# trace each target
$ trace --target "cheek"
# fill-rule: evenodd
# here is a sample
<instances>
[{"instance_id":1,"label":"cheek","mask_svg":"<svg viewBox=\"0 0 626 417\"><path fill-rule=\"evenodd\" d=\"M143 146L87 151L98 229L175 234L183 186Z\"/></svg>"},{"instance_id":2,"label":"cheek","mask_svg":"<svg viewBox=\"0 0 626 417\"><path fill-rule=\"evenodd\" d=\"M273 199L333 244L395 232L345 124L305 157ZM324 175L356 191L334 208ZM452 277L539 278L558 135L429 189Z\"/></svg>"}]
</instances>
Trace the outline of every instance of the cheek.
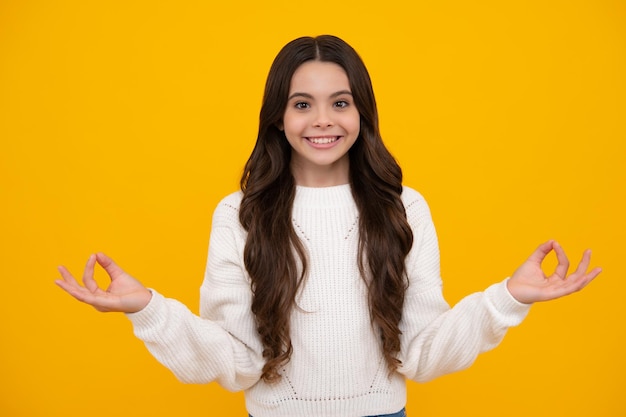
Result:
<instances>
[{"instance_id":1,"label":"cheek","mask_svg":"<svg viewBox=\"0 0 626 417\"><path fill-rule=\"evenodd\" d=\"M361 126L360 119L360 115L357 113L351 117L347 123L347 126L349 126L349 129L354 132L358 135L360 131L360 124Z\"/></svg>"},{"instance_id":2,"label":"cheek","mask_svg":"<svg viewBox=\"0 0 626 417\"><path fill-rule=\"evenodd\" d=\"M297 144L304 130L301 124L297 118L285 117L282 123L282 128L283 132L289 143L293 146Z\"/></svg>"},{"instance_id":3,"label":"cheek","mask_svg":"<svg viewBox=\"0 0 626 417\"><path fill-rule=\"evenodd\" d=\"M302 118L295 117L287 113L283 118L282 125L282 129L286 132L296 132L302 129L304 125Z\"/></svg>"}]
</instances>

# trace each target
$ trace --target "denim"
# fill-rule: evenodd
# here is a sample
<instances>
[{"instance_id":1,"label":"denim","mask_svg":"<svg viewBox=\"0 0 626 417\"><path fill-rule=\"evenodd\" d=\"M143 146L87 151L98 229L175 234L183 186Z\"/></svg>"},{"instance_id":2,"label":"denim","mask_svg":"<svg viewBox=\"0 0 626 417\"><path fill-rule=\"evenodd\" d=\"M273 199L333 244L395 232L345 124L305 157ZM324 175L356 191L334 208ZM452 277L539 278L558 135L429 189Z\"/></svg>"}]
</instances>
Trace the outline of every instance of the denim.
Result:
<instances>
[{"instance_id":1,"label":"denim","mask_svg":"<svg viewBox=\"0 0 626 417\"><path fill-rule=\"evenodd\" d=\"M367 417L406 417L406 411L404 407L402 410L396 413L383 415L369 416L364 416ZM252 417L250 414L248 417Z\"/></svg>"},{"instance_id":2,"label":"denim","mask_svg":"<svg viewBox=\"0 0 626 417\"><path fill-rule=\"evenodd\" d=\"M402 410L396 413L383 415L371 416L365 416L368 417L406 417L406 411L404 407Z\"/></svg>"}]
</instances>

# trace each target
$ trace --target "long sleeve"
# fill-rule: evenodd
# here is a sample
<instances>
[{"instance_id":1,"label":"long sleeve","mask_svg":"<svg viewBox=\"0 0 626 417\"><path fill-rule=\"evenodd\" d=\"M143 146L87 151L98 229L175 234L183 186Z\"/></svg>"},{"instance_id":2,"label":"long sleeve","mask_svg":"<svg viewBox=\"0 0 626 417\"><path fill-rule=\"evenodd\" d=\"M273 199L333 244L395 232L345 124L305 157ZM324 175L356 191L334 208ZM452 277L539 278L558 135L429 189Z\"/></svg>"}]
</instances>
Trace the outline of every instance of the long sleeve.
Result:
<instances>
[{"instance_id":1,"label":"long sleeve","mask_svg":"<svg viewBox=\"0 0 626 417\"><path fill-rule=\"evenodd\" d=\"M292 213L294 227L307 250L309 266L307 279L298 296L298 308L292 312L290 333L293 349L290 361L280 369L282 377L275 384L260 380L263 365L262 348L251 309L252 293L242 257L247 235L237 219L242 193L231 194L220 203L214 213L206 274L200 290L200 315L196 316L180 303L154 292L152 300L143 311L129 315L137 336L144 341L150 352L182 381L200 383L216 381L229 390L244 390L248 412L257 417L289 417L296 416L329 417L352 417L393 413L406 405L406 378L422 381L469 366L478 353L497 345L508 327L520 323L529 307L519 303L510 296L504 282L467 297L451 309L442 297L437 238L427 205L419 193L407 187L402 196L409 221L414 233L414 244L406 262L410 284L406 294L401 328L400 371L389 375L380 347L379 335L371 324L366 286L358 267L358 211L348 184L339 186L320 188L298 187Z\"/></svg>"},{"instance_id":2,"label":"long sleeve","mask_svg":"<svg viewBox=\"0 0 626 417\"><path fill-rule=\"evenodd\" d=\"M451 308L443 298L439 264L439 253L437 237L428 206L422 197L415 191L407 188L403 195L407 211L407 218L414 231L414 245L407 259L407 272L410 284L406 296L401 330L403 334L400 359L403 363L398 371L410 379L422 382L430 380L438 376L463 369L471 365L479 354L498 345L509 327L519 324L525 318L530 306L518 302L511 296L506 287L506 281L492 285L483 292L471 294Z\"/></svg>"},{"instance_id":3,"label":"long sleeve","mask_svg":"<svg viewBox=\"0 0 626 417\"><path fill-rule=\"evenodd\" d=\"M205 279L201 288L201 299L200 316L193 314L186 306L175 300L165 298L154 290L152 300L142 311L128 315L134 327L135 335L144 342L151 353L183 382L194 383L204 383L216 381L225 388L234 391L249 388L259 380L263 363L262 352L255 329L253 316L250 310L251 290L240 260L242 239L238 224L236 209L225 200L217 208L214 214Z\"/></svg>"}]
</instances>

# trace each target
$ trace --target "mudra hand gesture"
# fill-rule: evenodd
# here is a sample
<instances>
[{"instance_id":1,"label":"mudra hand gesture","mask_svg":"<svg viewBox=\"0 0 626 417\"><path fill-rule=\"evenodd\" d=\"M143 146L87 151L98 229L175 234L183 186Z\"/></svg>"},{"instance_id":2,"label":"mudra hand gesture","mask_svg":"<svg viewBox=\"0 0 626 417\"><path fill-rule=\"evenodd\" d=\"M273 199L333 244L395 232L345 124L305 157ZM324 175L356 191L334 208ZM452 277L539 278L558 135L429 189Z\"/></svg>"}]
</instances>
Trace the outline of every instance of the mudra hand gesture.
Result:
<instances>
[{"instance_id":1,"label":"mudra hand gesture","mask_svg":"<svg viewBox=\"0 0 626 417\"><path fill-rule=\"evenodd\" d=\"M547 301L571 294L582 289L601 272L601 268L597 267L588 272L591 254L590 250L585 251L581 260L574 272L568 275L569 261L562 247L556 241L549 241L539 246L535 251L515 272L507 282L507 286L512 296L520 302L528 304L540 301ZM552 275L546 276L541 267L543 261L549 253L554 250L558 263Z\"/></svg>"},{"instance_id":2,"label":"mudra hand gesture","mask_svg":"<svg viewBox=\"0 0 626 417\"><path fill-rule=\"evenodd\" d=\"M151 292L138 281L124 271L110 258L102 253L89 256L82 279L85 286L81 286L68 270L61 265L58 269L63 279L59 279L54 282L75 298L92 306L102 312L118 312L133 313L141 310L147 305L152 296ZM94 278L94 270L96 262L106 271L110 278L110 284L106 290L100 288Z\"/></svg>"}]
</instances>

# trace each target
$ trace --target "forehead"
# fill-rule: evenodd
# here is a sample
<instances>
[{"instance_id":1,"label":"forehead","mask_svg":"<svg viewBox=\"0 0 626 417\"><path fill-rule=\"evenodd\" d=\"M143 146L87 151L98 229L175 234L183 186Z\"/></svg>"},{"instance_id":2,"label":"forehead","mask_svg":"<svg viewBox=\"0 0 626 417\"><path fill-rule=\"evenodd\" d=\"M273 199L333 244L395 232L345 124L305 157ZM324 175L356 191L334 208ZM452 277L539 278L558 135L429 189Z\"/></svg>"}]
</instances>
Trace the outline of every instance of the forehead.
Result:
<instances>
[{"instance_id":1,"label":"forehead","mask_svg":"<svg viewBox=\"0 0 626 417\"><path fill-rule=\"evenodd\" d=\"M332 93L341 90L350 90L349 81L348 77L344 69L337 64L331 62L313 61L309 61L297 68L292 77L290 84L290 93L297 92L328 92Z\"/></svg>"}]
</instances>

